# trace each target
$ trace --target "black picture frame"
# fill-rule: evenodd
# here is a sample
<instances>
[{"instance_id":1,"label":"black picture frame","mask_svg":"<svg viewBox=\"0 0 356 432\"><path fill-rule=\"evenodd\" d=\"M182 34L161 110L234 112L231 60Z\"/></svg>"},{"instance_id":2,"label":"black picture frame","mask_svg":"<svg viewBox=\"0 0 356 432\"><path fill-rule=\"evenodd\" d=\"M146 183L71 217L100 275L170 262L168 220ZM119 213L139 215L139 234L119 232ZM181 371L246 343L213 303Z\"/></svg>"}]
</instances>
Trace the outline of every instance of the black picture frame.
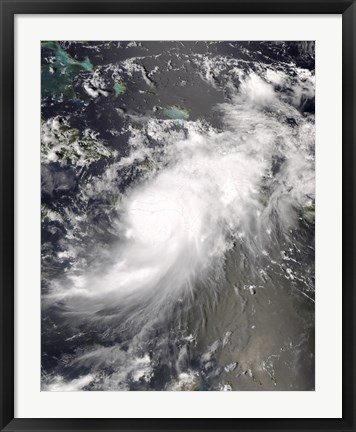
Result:
<instances>
[{"instance_id":1,"label":"black picture frame","mask_svg":"<svg viewBox=\"0 0 356 432\"><path fill-rule=\"evenodd\" d=\"M255 430L355 431L355 346L355 332L354 309L356 311L354 265L354 216L355 196L354 177L355 157L355 82L356 54L356 1L344 0L202 0L177 0L173 1L153 0L126 1L114 0L74 0L0 0L1 30L1 134L0 157L1 170L0 183L0 202L1 240L0 244L1 280L0 300L1 304L0 319L0 429L7 432L15 431L126 431L165 430L169 431L220 430L242 431ZM342 342L343 346L342 411L342 419L281 419L172 419L98 419L78 418L74 419L14 418L14 234L14 122L14 37L14 18L16 14L123 14L132 13L185 14L233 14L342 14L342 110L342 172L343 188L342 192L343 254L342 319L343 329Z\"/></svg>"}]
</instances>

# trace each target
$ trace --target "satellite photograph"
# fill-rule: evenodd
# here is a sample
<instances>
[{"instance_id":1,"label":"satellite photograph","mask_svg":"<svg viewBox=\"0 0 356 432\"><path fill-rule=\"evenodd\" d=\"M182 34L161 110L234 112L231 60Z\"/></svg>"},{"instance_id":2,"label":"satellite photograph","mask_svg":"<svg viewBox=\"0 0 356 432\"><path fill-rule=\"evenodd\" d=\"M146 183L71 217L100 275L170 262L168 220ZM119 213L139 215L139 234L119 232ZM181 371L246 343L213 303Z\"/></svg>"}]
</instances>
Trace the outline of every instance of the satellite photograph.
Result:
<instances>
[{"instance_id":1,"label":"satellite photograph","mask_svg":"<svg viewBox=\"0 0 356 432\"><path fill-rule=\"evenodd\" d=\"M311 41L41 41L41 223L41 391L315 391L315 43Z\"/></svg>"}]
</instances>

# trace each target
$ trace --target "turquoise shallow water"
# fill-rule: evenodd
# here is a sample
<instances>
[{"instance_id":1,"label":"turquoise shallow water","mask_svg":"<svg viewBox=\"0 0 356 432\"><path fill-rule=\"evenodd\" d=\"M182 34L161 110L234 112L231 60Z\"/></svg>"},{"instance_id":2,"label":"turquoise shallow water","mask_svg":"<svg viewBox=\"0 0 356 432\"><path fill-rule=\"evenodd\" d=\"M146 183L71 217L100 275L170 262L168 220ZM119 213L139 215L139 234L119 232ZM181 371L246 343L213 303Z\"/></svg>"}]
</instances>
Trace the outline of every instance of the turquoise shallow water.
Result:
<instances>
[{"instance_id":1,"label":"turquoise shallow water","mask_svg":"<svg viewBox=\"0 0 356 432\"><path fill-rule=\"evenodd\" d=\"M121 82L115 82L114 86L113 86L115 93L116 96L122 95L126 90L126 84Z\"/></svg>"},{"instance_id":2,"label":"turquoise shallow water","mask_svg":"<svg viewBox=\"0 0 356 432\"><path fill-rule=\"evenodd\" d=\"M56 41L47 41L41 43L42 48L46 48L53 51L55 58L54 64L42 64L41 69L41 79L42 93L54 96L59 96L62 94L72 99L76 99L76 94L73 88L73 81L80 71L84 71L93 72L93 65L87 56L82 62L71 57Z\"/></svg>"},{"instance_id":3,"label":"turquoise shallow water","mask_svg":"<svg viewBox=\"0 0 356 432\"><path fill-rule=\"evenodd\" d=\"M163 111L166 116L172 119L179 119L186 120L189 118L189 114L187 111L180 107L176 106L170 106L172 107L165 108L164 111Z\"/></svg>"}]
</instances>

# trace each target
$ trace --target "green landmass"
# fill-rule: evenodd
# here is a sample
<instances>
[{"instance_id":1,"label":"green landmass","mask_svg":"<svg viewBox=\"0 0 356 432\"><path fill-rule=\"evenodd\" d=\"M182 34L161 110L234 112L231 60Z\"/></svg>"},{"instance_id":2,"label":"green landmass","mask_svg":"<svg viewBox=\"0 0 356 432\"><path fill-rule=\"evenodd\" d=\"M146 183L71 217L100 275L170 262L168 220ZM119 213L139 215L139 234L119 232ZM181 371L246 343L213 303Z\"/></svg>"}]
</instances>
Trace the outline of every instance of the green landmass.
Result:
<instances>
[{"instance_id":1,"label":"green landmass","mask_svg":"<svg viewBox=\"0 0 356 432\"><path fill-rule=\"evenodd\" d=\"M116 156L116 152L106 147L102 141L95 137L88 135L83 135L77 128L71 128L66 124L61 124L56 118L47 120L42 119L41 124L41 162L45 164L52 162L58 162L61 164L71 164L77 166L82 166L90 164L101 159L106 159Z\"/></svg>"}]
</instances>

